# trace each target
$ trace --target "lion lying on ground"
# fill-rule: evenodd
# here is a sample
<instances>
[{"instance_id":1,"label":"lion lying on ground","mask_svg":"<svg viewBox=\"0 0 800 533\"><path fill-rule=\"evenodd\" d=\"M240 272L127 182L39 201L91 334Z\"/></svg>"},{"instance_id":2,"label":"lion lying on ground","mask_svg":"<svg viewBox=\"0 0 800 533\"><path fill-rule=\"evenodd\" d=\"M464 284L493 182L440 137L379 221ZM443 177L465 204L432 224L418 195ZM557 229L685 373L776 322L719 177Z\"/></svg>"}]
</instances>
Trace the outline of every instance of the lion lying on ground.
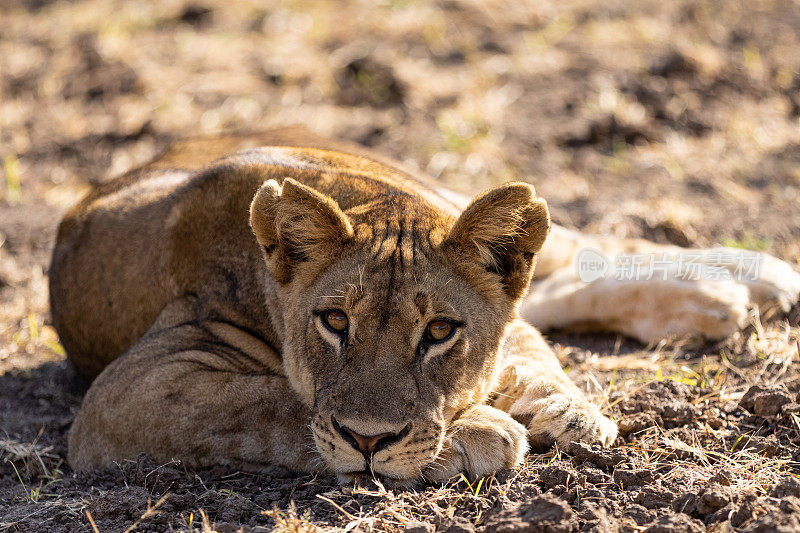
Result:
<instances>
[{"instance_id":1,"label":"lion lying on ground","mask_svg":"<svg viewBox=\"0 0 800 533\"><path fill-rule=\"evenodd\" d=\"M565 375L551 349L533 326L562 327L579 324L620 331L650 343L669 335L701 334L715 339L739 328L750 304L789 304L798 298L800 278L788 265L765 255L759 280L704 282L674 275L645 282L579 278L575 263L581 250L679 253L679 249L638 241L620 241L582 235L551 227L546 204L527 183L509 183L485 193L461 211L421 178L375 155L320 139L300 129L282 129L255 135L192 140L177 144L156 161L97 188L66 216L59 229L51 270L52 318L76 370L94 380L69 435L69 462L76 470L97 467L146 453L159 460L182 459L196 464L223 463L246 469L275 463L303 471L326 470L347 478L367 472L396 480L444 480L463 472L472 477L520 464L528 447L581 440L611 445L617 428ZM540 284L525 301L534 267Z\"/></svg>"}]
</instances>

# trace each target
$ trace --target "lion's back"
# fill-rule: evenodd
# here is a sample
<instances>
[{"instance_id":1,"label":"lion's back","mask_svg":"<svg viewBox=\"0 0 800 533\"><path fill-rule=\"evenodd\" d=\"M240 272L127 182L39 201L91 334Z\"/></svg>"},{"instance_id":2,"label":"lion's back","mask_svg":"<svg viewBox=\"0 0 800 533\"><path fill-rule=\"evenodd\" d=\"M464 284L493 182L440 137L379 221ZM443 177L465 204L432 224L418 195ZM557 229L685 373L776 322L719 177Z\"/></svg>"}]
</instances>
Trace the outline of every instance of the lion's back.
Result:
<instances>
[{"instance_id":1,"label":"lion's back","mask_svg":"<svg viewBox=\"0 0 800 533\"><path fill-rule=\"evenodd\" d=\"M130 182L103 194L92 194L67 214L60 224L50 270L50 299L54 325L70 358L81 374L94 376L145 332L170 295L164 274L165 228L162 222L172 209L171 193L192 177L188 171L145 172L133 179L129 176L124 177Z\"/></svg>"}]
</instances>

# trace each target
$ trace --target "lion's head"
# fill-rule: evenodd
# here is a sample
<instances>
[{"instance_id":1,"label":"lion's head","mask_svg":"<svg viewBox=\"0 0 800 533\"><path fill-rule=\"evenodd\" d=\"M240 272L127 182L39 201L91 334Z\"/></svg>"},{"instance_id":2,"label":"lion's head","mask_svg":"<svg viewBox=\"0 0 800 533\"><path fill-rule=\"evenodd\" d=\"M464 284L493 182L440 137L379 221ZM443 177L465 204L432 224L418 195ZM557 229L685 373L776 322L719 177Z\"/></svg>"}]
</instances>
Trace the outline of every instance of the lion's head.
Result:
<instances>
[{"instance_id":1,"label":"lion's head","mask_svg":"<svg viewBox=\"0 0 800 533\"><path fill-rule=\"evenodd\" d=\"M280 184L273 179L264 183L252 201L250 222L277 288L285 342L281 350L285 371L292 385L314 414L311 424L316 447L330 470L340 475L369 471L392 478L418 478L440 452L447 426L464 410L487 399L495 377L498 352L507 323L515 316L517 302L527 289L537 253L541 249L549 227L547 206L528 184L514 183L501 186L476 199L459 217L448 214L411 192L398 192L349 208L309 187L287 178Z\"/></svg>"}]
</instances>

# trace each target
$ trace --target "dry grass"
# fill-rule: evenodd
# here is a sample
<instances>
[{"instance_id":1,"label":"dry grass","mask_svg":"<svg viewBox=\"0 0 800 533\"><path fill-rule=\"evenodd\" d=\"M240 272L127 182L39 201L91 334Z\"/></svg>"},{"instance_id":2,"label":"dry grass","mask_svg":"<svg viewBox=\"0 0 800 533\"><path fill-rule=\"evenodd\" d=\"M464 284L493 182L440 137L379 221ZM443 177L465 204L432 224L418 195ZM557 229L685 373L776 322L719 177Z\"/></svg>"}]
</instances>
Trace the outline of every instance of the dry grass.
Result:
<instances>
[{"instance_id":1,"label":"dry grass","mask_svg":"<svg viewBox=\"0 0 800 533\"><path fill-rule=\"evenodd\" d=\"M26 480L40 475L49 474L52 478L57 477L51 473L56 471L62 460L56 455L52 453L53 447L38 444L37 440L27 443L8 438L0 439L0 462L11 464L14 469L20 468ZM55 467L51 466L55 463Z\"/></svg>"}]
</instances>

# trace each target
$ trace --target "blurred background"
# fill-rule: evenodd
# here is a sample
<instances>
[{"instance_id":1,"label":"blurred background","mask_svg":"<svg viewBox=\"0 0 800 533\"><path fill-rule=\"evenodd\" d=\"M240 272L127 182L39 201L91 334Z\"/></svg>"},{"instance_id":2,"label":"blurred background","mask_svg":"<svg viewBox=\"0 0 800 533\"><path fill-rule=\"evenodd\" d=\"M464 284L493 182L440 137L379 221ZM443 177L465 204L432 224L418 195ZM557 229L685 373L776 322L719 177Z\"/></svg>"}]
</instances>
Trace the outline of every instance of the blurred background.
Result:
<instances>
[{"instance_id":1,"label":"blurred background","mask_svg":"<svg viewBox=\"0 0 800 533\"><path fill-rule=\"evenodd\" d=\"M304 516L345 527L336 510L319 497L335 497L317 478L257 479L216 469L198 476L140 460L119 470L72 475L66 460L66 434L85 390L67 362L49 318L47 269L58 220L92 186L157 156L171 141L195 135L254 130L300 123L320 134L357 142L425 171L448 186L469 195L511 179L530 181L549 203L554 220L567 227L686 246L718 244L767 251L796 265L800 261L800 0L0 0L0 531L91 531L85 519L88 509L105 532L137 524L150 504L175 492L148 530L178 526L208 510L213 521L272 527L261 511L299 501ZM503 498L526 499L557 484L587 529L641 531L678 503L722 532L762 514L751 530L779 531L768 520L783 520L775 498L797 493L800 306L791 311L787 321L753 325L722 343L698 348L645 346L620 337L555 334L548 336L569 373L619 420L628 459L610 475L570 460L534 456L506 485L484 484ZM337 500L353 513L430 519L445 509L467 516L471 524L501 500L476 499L483 480L463 493L463 487L380 498L345 495ZM731 393L768 390L738 409ZM796 503L779 503L794 521L781 531L797 531ZM765 397L770 421L747 414ZM790 407L779 425L769 413Z\"/></svg>"},{"instance_id":2,"label":"blurred background","mask_svg":"<svg viewBox=\"0 0 800 533\"><path fill-rule=\"evenodd\" d=\"M796 264L800 250L800 3L789 0L707 1L657 0L565 1L443 0L229 2L225 1L0 0L0 287L0 369L26 365L25 351L62 358L47 322L46 270L55 227L62 213L94 183L108 179L157 155L170 141L186 136L300 123L321 134L363 143L419 168L456 189L471 194L512 178L529 181L549 201L555 221L570 227L691 246L717 243L769 251ZM25 349L35 336L37 349Z\"/></svg>"}]
</instances>

